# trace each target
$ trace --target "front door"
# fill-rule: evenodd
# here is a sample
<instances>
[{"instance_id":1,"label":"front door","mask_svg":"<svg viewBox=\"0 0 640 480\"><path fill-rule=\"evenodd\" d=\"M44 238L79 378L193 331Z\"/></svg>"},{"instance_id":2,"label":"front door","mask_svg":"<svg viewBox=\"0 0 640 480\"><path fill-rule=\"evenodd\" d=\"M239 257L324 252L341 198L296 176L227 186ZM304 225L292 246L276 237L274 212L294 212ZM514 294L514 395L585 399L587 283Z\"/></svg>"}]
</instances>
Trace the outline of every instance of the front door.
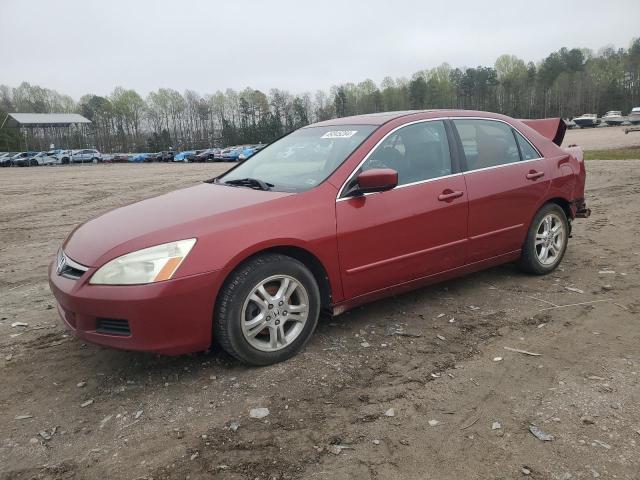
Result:
<instances>
[{"instance_id":1,"label":"front door","mask_svg":"<svg viewBox=\"0 0 640 480\"><path fill-rule=\"evenodd\" d=\"M465 257L465 246L467 235L467 196L464 178L452 164L448 140L444 122L439 119L414 123L400 128L390 134L370 153L356 173L373 168L392 168L398 172L399 185L390 191L370 194L364 196L338 198L336 205L337 231L339 255L345 297L350 298L463 265ZM354 181L355 173L347 185Z\"/></svg>"}]
</instances>

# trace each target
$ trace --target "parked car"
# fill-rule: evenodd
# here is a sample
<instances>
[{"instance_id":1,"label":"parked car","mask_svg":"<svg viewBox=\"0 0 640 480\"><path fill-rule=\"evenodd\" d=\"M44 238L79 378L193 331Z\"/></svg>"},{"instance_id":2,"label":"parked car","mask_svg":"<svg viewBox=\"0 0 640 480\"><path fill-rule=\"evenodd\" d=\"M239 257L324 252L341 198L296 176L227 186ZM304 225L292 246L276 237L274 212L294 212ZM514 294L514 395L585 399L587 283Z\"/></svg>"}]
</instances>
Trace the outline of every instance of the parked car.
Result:
<instances>
[{"instance_id":1,"label":"parked car","mask_svg":"<svg viewBox=\"0 0 640 480\"><path fill-rule=\"evenodd\" d=\"M204 150L196 155L194 161L197 162L208 162L215 161L215 157L216 153L220 152L222 150L219 148L211 148Z\"/></svg>"},{"instance_id":2,"label":"parked car","mask_svg":"<svg viewBox=\"0 0 640 480\"><path fill-rule=\"evenodd\" d=\"M490 112L436 111L398 112L335 119L304 127L271 144L268 149L207 182L113 210L74 229L50 266L49 281L64 323L82 339L109 347L177 354L209 349L215 336L217 344L243 362L264 366L296 355L313 334L321 310L335 315L370 301L515 260L526 273L548 274L559 266L567 247L573 219L590 215L585 203L585 165L580 147L560 148L566 127L561 119L517 120ZM298 154L282 159L282 155L294 147Z\"/></svg>"},{"instance_id":3,"label":"parked car","mask_svg":"<svg viewBox=\"0 0 640 480\"><path fill-rule=\"evenodd\" d=\"M223 155L229 152L232 148L233 147L225 147L218 152L214 153L214 160L217 161L222 161L223 157Z\"/></svg>"},{"instance_id":4,"label":"parked car","mask_svg":"<svg viewBox=\"0 0 640 480\"><path fill-rule=\"evenodd\" d=\"M20 152L6 152L1 155L0 156L0 167L7 167L12 165L11 158L16 155Z\"/></svg>"},{"instance_id":5,"label":"parked car","mask_svg":"<svg viewBox=\"0 0 640 480\"><path fill-rule=\"evenodd\" d=\"M175 162L188 162L190 157L194 156L196 155L196 151L192 150L190 151L183 151L178 153L174 155L173 160Z\"/></svg>"},{"instance_id":6,"label":"parked car","mask_svg":"<svg viewBox=\"0 0 640 480\"><path fill-rule=\"evenodd\" d=\"M46 162L47 165L56 164L66 164L70 163L70 158L73 150L56 149L52 149L45 153L47 157Z\"/></svg>"},{"instance_id":7,"label":"parked car","mask_svg":"<svg viewBox=\"0 0 640 480\"><path fill-rule=\"evenodd\" d=\"M60 160L56 157L50 154L51 150L50 152L38 152L33 155L29 157L23 157L14 161L14 165L19 166L45 166L56 165L60 163Z\"/></svg>"},{"instance_id":8,"label":"parked car","mask_svg":"<svg viewBox=\"0 0 640 480\"><path fill-rule=\"evenodd\" d=\"M30 159L30 166L47 166L56 165L60 163L59 159L48 151L49 152L40 152Z\"/></svg>"},{"instance_id":9,"label":"parked car","mask_svg":"<svg viewBox=\"0 0 640 480\"><path fill-rule=\"evenodd\" d=\"M238 161L243 161L249 158L262 149L267 145L261 144L257 144L259 145L255 145L249 146L244 149L243 150L238 157Z\"/></svg>"},{"instance_id":10,"label":"parked car","mask_svg":"<svg viewBox=\"0 0 640 480\"><path fill-rule=\"evenodd\" d=\"M27 152L31 155L26 155L18 156L13 159L13 165L21 167L38 166L38 162L34 159L39 155L43 155L43 152Z\"/></svg>"},{"instance_id":11,"label":"parked car","mask_svg":"<svg viewBox=\"0 0 640 480\"><path fill-rule=\"evenodd\" d=\"M149 158L151 154L147 153L139 153L133 155L129 157L129 162L133 162L138 163L153 161Z\"/></svg>"},{"instance_id":12,"label":"parked car","mask_svg":"<svg viewBox=\"0 0 640 480\"><path fill-rule=\"evenodd\" d=\"M197 161L196 159L198 155L202 154L205 150L206 149L197 149L199 150L195 150L194 154L190 155L187 156L188 160L188 161L193 162Z\"/></svg>"},{"instance_id":13,"label":"parked car","mask_svg":"<svg viewBox=\"0 0 640 480\"><path fill-rule=\"evenodd\" d=\"M21 152L17 153L8 160L10 166L30 166L30 159L36 155L41 152L33 151L27 152Z\"/></svg>"},{"instance_id":14,"label":"parked car","mask_svg":"<svg viewBox=\"0 0 640 480\"><path fill-rule=\"evenodd\" d=\"M158 161L169 162L169 161L173 161L174 157L177 152L176 152L172 150L168 150L170 151L165 151L159 152L159 154Z\"/></svg>"},{"instance_id":15,"label":"parked car","mask_svg":"<svg viewBox=\"0 0 640 480\"><path fill-rule=\"evenodd\" d=\"M247 146L234 146L236 147L231 147L222 151L221 158L222 161L230 161L234 162L238 160L243 151Z\"/></svg>"},{"instance_id":16,"label":"parked car","mask_svg":"<svg viewBox=\"0 0 640 480\"><path fill-rule=\"evenodd\" d=\"M70 160L74 163L83 162L98 162L102 161L102 157L99 151L94 149L80 149L78 150L73 150L71 156Z\"/></svg>"},{"instance_id":17,"label":"parked car","mask_svg":"<svg viewBox=\"0 0 640 480\"><path fill-rule=\"evenodd\" d=\"M110 162L115 163L125 163L129 161L129 159L130 155L125 153L116 153L111 155Z\"/></svg>"}]
</instances>

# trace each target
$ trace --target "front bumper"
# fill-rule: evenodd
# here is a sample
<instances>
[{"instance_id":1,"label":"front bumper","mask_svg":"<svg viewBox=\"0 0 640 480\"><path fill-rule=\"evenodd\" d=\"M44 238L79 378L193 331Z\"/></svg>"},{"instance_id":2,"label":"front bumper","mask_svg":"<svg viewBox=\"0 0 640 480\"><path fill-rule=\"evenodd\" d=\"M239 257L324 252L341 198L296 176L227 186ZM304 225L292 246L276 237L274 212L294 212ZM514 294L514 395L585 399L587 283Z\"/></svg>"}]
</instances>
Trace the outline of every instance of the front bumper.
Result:
<instances>
[{"instance_id":1,"label":"front bumper","mask_svg":"<svg viewBox=\"0 0 640 480\"><path fill-rule=\"evenodd\" d=\"M89 342L118 349L146 351L174 355L206 350L210 347L212 338L212 317L218 284L216 272L212 272L144 285L114 286L88 284L88 280L96 269L91 269L76 280L58 276L53 263L49 268L49 284L58 304L58 311L66 327L73 331L75 335ZM127 329L105 331L104 325L113 325L115 320L121 325L127 325Z\"/></svg>"}]
</instances>

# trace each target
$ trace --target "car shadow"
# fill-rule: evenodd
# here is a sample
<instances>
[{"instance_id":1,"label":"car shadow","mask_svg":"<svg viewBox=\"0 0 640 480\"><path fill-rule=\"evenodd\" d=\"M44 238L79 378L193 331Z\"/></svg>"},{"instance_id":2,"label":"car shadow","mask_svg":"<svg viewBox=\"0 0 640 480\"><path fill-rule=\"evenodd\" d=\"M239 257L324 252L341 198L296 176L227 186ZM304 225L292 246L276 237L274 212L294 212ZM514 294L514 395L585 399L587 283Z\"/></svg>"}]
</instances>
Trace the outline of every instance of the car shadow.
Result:
<instances>
[{"instance_id":1,"label":"car shadow","mask_svg":"<svg viewBox=\"0 0 640 480\"><path fill-rule=\"evenodd\" d=\"M496 283L498 288L510 288L506 282L529 276L522 273L513 264L507 264L373 302L353 309L337 316L321 315L316 331L303 351L318 352L327 348L327 343L338 341L346 334L352 335L373 324L381 327L387 322L409 315L415 318L415 310L430 311L429 317L436 315L443 309L443 303L451 308L459 308L469 303L464 297L473 293L480 283L488 287ZM209 351L177 356L167 356L150 353L115 350L104 347L81 343L80 348L89 356L89 365L95 361L95 369L107 376L125 378L132 383L147 382L151 376L155 382L162 380L170 384L176 381L188 381L191 377L195 378L206 371L211 375L242 375L247 372L277 366L267 367L247 366L228 354L215 343Z\"/></svg>"}]
</instances>

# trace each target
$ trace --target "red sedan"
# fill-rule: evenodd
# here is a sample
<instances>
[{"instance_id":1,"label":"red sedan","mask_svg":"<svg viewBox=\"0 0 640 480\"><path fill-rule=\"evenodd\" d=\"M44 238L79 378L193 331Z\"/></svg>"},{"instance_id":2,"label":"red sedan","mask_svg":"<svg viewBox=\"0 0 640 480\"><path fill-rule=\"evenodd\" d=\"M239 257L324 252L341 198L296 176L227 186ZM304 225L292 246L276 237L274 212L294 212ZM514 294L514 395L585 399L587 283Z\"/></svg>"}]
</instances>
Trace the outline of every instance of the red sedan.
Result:
<instances>
[{"instance_id":1,"label":"red sedan","mask_svg":"<svg viewBox=\"0 0 640 480\"><path fill-rule=\"evenodd\" d=\"M209 349L214 338L227 352L247 363L262 365L283 361L298 352L311 337L321 312L337 315L357 305L506 262L517 261L526 272L543 275L557 268L565 252L573 218L589 216L584 200L585 170L581 149L560 147L566 126L560 119L518 120L493 113L443 110L382 113L330 120L305 127L287 135L216 179L108 212L78 227L65 241L50 269L50 284L65 324L84 340L111 347L176 354Z\"/></svg>"}]
</instances>

